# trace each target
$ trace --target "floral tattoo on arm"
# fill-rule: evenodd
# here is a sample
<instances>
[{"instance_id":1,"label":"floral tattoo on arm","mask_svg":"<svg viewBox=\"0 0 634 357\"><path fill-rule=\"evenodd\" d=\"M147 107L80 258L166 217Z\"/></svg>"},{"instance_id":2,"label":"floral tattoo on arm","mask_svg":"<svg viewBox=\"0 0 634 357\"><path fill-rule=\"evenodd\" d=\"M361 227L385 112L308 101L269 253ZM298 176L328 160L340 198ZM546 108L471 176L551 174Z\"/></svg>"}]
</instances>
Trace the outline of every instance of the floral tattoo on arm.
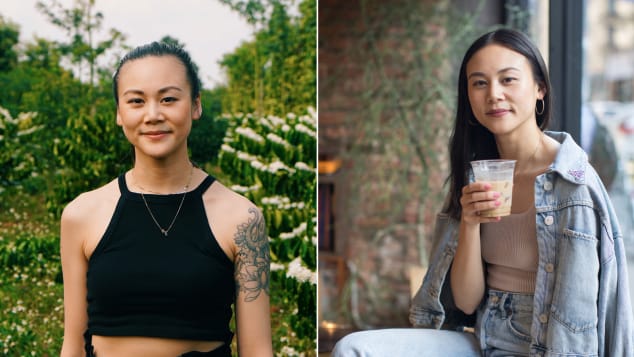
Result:
<instances>
[{"instance_id":1,"label":"floral tattoo on arm","mask_svg":"<svg viewBox=\"0 0 634 357\"><path fill-rule=\"evenodd\" d=\"M250 216L247 222L239 224L235 236L235 243L238 248L235 263L235 272L236 292L245 292L245 302L255 301L263 290L269 296L270 255L268 239L264 219L261 213L258 209L251 207L249 210Z\"/></svg>"}]
</instances>

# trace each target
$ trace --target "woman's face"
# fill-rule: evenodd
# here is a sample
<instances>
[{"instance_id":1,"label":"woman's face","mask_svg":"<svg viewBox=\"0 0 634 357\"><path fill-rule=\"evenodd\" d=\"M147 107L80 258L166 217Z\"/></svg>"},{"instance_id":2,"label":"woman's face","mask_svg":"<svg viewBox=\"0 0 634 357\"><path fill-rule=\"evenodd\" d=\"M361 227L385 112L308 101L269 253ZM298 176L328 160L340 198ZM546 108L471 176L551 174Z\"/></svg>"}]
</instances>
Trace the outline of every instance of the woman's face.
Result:
<instances>
[{"instance_id":1,"label":"woman's face","mask_svg":"<svg viewBox=\"0 0 634 357\"><path fill-rule=\"evenodd\" d=\"M487 128L495 135L503 135L515 132L530 125L536 125L535 107L537 99L542 99L545 93L536 82L528 59L519 53L497 44L492 44L484 47L476 52L468 62L466 68L468 96L473 113L479 123Z\"/></svg>"},{"instance_id":2,"label":"woman's face","mask_svg":"<svg viewBox=\"0 0 634 357\"><path fill-rule=\"evenodd\" d=\"M187 138L191 129L192 119L199 119L201 115L200 97L192 101L191 94L191 86L187 79L185 67L175 56L167 56L149 56L127 62L120 69L118 83L118 93L119 103L117 109L117 124L121 126L127 138L135 147L137 156L143 155L159 159L164 159L178 152L187 153Z\"/></svg>"}]
</instances>

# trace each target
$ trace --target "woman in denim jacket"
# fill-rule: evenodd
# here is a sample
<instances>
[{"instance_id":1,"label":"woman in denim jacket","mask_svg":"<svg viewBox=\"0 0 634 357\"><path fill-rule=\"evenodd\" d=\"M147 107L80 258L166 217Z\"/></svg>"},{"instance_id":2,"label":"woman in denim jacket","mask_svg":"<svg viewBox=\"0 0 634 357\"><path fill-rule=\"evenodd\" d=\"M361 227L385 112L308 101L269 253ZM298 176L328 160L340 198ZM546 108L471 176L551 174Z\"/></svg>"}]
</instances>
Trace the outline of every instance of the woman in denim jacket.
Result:
<instances>
[{"instance_id":1,"label":"woman in denim jacket","mask_svg":"<svg viewBox=\"0 0 634 357\"><path fill-rule=\"evenodd\" d=\"M347 336L337 344L333 356L566 356L634 356L633 325L622 233L606 191L596 172L589 164L585 153L567 133L544 131L550 119L552 103L550 82L545 64L538 50L523 33L502 29L484 35L474 42L464 56L459 75L457 116L450 144L451 172L449 177L450 189L446 205L436 222L430 265L421 287L411 303L410 320L413 325L424 329L398 329L361 332ZM492 190L489 182L474 182L469 161L496 158L516 160L511 216L487 218L479 213L500 206L500 193Z\"/></svg>"}]
</instances>

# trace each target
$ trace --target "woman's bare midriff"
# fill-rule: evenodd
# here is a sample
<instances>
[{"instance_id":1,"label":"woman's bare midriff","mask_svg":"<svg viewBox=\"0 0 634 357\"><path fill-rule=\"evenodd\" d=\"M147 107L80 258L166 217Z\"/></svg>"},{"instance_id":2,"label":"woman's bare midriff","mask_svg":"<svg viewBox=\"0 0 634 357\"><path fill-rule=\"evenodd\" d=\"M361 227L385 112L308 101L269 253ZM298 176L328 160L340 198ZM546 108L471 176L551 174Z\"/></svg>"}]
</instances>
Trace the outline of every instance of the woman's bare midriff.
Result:
<instances>
[{"instance_id":1,"label":"woman's bare midriff","mask_svg":"<svg viewBox=\"0 0 634 357\"><path fill-rule=\"evenodd\" d=\"M215 349L223 345L223 342L217 341L209 341L187 340L146 337L137 337L99 336L92 336L92 343L96 357L135 357L142 356L165 357L176 357L188 352L196 351L203 352L207 352Z\"/></svg>"}]
</instances>

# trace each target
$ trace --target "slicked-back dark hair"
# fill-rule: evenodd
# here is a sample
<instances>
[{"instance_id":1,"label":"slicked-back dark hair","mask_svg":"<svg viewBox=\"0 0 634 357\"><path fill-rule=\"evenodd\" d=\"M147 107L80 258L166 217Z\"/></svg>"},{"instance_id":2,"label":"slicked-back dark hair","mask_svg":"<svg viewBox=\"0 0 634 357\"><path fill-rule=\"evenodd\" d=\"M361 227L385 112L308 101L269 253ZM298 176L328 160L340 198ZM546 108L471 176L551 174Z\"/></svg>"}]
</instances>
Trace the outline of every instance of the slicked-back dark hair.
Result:
<instances>
[{"instance_id":1,"label":"slicked-back dark hair","mask_svg":"<svg viewBox=\"0 0 634 357\"><path fill-rule=\"evenodd\" d=\"M167 56L172 56L178 59L184 66L186 70L187 79L191 87L191 96L193 100L199 96L201 88L201 82L196 68L191 59L190 55L181 47L162 42L155 42L151 43L134 48L121 59L113 76L113 92L115 100L118 106L118 87L119 73L122 66L126 63L133 60L152 56L156 57Z\"/></svg>"},{"instance_id":2,"label":"slicked-back dark hair","mask_svg":"<svg viewBox=\"0 0 634 357\"><path fill-rule=\"evenodd\" d=\"M465 53L460 69L458 80L458 94L457 109L454 126L449 145L451 170L448 180L450 184L449 192L450 196L446 212L455 219L460 219L461 213L460 197L462 189L468 182L468 171L471 160L491 159L500 158L493 134L483 126L479 124L473 113L468 96L468 81L466 71L467 64L476 52L488 45L496 44L521 54L527 59L531 67L534 80L545 93L543 100L543 112L536 115L537 126L543 131L547 128L551 118L553 102L551 85L546 65L538 49L524 33L510 29L499 29L483 35L474 42ZM541 110L541 103L537 104Z\"/></svg>"}]
</instances>

